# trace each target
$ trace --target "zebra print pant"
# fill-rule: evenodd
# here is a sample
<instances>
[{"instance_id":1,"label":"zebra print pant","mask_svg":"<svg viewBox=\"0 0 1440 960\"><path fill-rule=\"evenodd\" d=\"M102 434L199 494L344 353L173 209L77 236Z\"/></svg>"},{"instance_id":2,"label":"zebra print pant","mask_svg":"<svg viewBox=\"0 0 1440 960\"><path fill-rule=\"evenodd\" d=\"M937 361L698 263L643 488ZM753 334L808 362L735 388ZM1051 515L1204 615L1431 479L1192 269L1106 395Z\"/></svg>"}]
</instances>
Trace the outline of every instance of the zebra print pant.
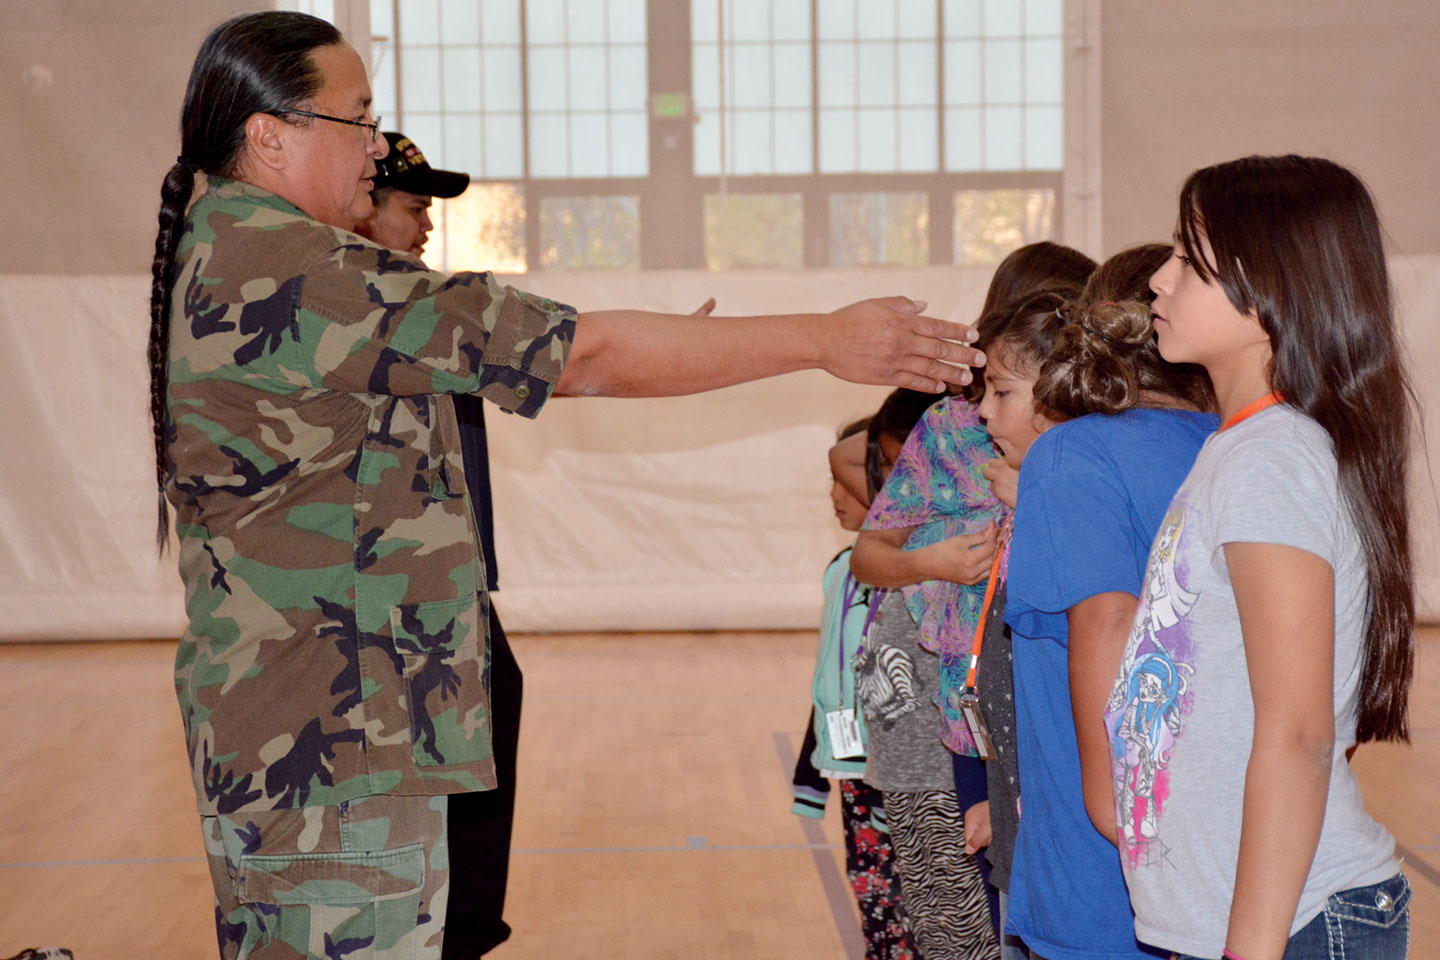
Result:
<instances>
[{"instance_id":1,"label":"zebra print pant","mask_svg":"<svg viewBox=\"0 0 1440 960\"><path fill-rule=\"evenodd\" d=\"M905 907L916 942L925 960L997 960L1000 956L991 921L984 883L974 857L964 852L963 819L954 791L929 791L914 793L884 792L883 797Z\"/></svg>"}]
</instances>

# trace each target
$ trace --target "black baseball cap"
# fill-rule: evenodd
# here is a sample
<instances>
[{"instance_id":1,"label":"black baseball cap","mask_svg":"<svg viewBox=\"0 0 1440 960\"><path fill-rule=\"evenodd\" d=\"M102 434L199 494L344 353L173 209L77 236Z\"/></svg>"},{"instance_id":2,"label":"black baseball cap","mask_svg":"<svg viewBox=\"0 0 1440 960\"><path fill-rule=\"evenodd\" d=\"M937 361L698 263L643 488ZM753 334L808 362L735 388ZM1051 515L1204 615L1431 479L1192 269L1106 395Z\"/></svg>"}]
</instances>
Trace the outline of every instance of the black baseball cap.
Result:
<instances>
[{"instance_id":1,"label":"black baseball cap","mask_svg":"<svg viewBox=\"0 0 1440 960\"><path fill-rule=\"evenodd\" d=\"M382 134L388 141L389 151L384 158L376 161L377 172L373 179L374 188L395 188L414 194L445 198L453 198L464 192L472 178L467 174L435 169L431 167L418 147L407 137L397 132L387 131Z\"/></svg>"}]
</instances>

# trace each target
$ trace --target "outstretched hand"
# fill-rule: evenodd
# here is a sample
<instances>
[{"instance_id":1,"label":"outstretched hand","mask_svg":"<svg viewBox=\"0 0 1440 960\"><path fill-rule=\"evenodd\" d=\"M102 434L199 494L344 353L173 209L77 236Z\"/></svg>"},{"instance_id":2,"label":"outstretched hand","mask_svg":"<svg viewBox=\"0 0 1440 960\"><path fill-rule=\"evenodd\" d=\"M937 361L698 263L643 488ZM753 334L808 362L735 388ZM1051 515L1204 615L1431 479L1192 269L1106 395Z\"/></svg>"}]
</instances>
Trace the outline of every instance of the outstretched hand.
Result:
<instances>
[{"instance_id":1,"label":"outstretched hand","mask_svg":"<svg viewBox=\"0 0 1440 960\"><path fill-rule=\"evenodd\" d=\"M714 297L710 297L695 310L691 314L691 316L710 316L718 304Z\"/></svg>"},{"instance_id":2,"label":"outstretched hand","mask_svg":"<svg viewBox=\"0 0 1440 960\"><path fill-rule=\"evenodd\" d=\"M821 351L820 366L837 377L855 382L904 387L931 393L944 391L947 384L964 385L974 378L969 368L984 365L984 355L968 345L977 336L970 326L921 315L926 303L897 296L858 302L831 313L819 344Z\"/></svg>"}]
</instances>

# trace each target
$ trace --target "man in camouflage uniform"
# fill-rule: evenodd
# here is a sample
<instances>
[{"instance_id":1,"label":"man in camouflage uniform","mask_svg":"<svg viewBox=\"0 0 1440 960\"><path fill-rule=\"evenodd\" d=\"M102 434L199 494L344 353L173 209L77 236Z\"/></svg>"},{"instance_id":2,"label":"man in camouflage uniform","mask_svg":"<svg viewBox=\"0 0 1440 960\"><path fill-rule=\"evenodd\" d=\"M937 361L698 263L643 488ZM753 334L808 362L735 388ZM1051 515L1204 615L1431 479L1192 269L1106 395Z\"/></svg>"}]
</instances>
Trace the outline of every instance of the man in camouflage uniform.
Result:
<instances>
[{"instance_id":1,"label":"man in camouflage uniform","mask_svg":"<svg viewBox=\"0 0 1440 960\"><path fill-rule=\"evenodd\" d=\"M336 42L308 54L323 82L298 123L292 109L250 115L236 180L198 175L176 256L167 355L168 497L175 510L189 626L176 654L176 682L216 898L221 955L226 958L439 957L448 888L444 794L493 788L484 577L451 408L438 394L478 394L507 411L533 417L556 388L576 394L649 395L694 391L812 365L861 381L936 387L950 357L969 362L974 354L939 338L966 339L965 328L919 317L909 301L866 302L824 317L733 318L718 324L632 312L590 313L578 329L573 309L501 286L488 274L443 275L347 231L368 209L369 178L386 142L374 139L365 69L349 45Z\"/></svg>"}]
</instances>

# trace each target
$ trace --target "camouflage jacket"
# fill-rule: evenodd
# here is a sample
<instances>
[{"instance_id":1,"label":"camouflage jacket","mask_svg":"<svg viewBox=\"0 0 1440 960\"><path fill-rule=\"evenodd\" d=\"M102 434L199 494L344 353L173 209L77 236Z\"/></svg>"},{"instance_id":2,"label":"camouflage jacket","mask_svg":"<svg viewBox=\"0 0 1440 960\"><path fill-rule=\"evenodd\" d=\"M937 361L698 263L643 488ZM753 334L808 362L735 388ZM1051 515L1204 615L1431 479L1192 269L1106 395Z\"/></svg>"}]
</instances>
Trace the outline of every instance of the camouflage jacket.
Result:
<instances>
[{"instance_id":1,"label":"camouflage jacket","mask_svg":"<svg viewBox=\"0 0 1440 960\"><path fill-rule=\"evenodd\" d=\"M452 404L436 395L475 392L508 411L535 416L560 376L575 329L572 309L500 285L488 274L431 272L417 259L315 221L277 196L241 182L215 179L189 211L177 258L168 358L169 498L175 509L189 627L178 648L175 677L201 813L321 806L375 793L442 794L494 786L490 741L485 583Z\"/></svg>"}]
</instances>

